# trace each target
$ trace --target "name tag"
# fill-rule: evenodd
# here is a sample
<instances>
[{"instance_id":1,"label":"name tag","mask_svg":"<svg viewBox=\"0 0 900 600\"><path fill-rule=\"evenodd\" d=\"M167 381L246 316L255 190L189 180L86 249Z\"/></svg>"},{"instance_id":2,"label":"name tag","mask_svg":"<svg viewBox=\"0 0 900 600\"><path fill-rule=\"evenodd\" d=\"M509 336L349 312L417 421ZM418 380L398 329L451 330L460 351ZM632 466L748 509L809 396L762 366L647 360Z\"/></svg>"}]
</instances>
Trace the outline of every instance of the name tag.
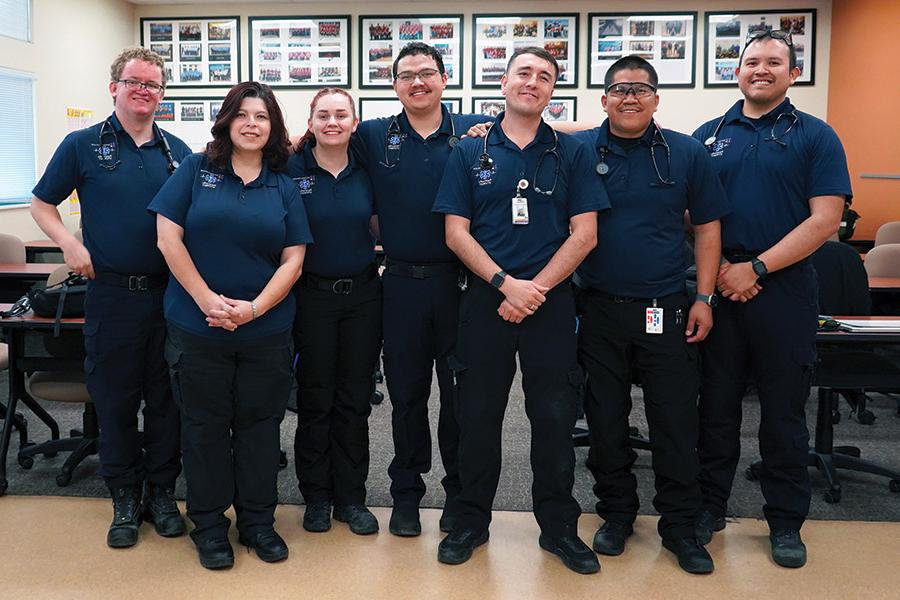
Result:
<instances>
[{"instance_id":1,"label":"name tag","mask_svg":"<svg viewBox=\"0 0 900 600\"><path fill-rule=\"evenodd\" d=\"M645 331L649 334L663 334L663 319L664 309L656 307L648 307L646 310L646 316Z\"/></svg>"}]
</instances>

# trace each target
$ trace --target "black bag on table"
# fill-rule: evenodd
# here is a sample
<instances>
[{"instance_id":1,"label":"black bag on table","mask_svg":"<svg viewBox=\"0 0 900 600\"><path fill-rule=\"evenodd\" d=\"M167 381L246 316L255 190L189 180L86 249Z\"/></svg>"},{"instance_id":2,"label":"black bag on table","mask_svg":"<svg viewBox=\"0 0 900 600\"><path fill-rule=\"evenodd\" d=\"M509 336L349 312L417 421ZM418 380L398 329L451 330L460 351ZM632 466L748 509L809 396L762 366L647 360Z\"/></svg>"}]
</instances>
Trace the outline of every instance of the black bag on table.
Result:
<instances>
[{"instance_id":1,"label":"black bag on table","mask_svg":"<svg viewBox=\"0 0 900 600\"><path fill-rule=\"evenodd\" d=\"M55 338L59 336L61 318L83 317L85 297L87 288L87 277L70 273L66 279L55 285L43 287L39 285L30 290L27 295L31 308L35 315L42 317L55 319L53 333Z\"/></svg>"}]
</instances>

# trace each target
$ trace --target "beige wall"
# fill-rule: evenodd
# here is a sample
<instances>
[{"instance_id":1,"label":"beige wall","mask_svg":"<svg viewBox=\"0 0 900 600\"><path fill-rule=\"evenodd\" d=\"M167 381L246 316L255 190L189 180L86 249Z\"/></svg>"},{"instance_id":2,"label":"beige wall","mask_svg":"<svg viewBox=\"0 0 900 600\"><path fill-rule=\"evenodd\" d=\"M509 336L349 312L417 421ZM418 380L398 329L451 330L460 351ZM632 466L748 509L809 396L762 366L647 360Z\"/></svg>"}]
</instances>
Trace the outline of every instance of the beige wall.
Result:
<instances>
[{"instance_id":1,"label":"beige wall","mask_svg":"<svg viewBox=\"0 0 900 600\"><path fill-rule=\"evenodd\" d=\"M98 120L111 108L106 90L108 63L120 48L140 41L140 17L241 15L241 72L245 79L249 74L247 16L351 14L352 18L351 58L354 96L390 96L391 90L355 90L358 79L358 15L363 14L464 14L464 89L448 91L447 96L462 97L464 110L469 110L472 96L494 95L491 90L471 90L471 14L478 13L575 11L581 14L578 47L579 90L564 89L560 94L578 96L578 120L599 122L604 116L599 101L599 90L587 90L585 49L589 12L670 11L698 11L696 87L692 89L663 89L658 117L661 123L676 130L691 131L700 123L721 113L739 97L736 89L703 89L703 10L817 8L816 85L794 89L790 97L804 110L825 119L827 112L832 0L745 0L737 1L663 0L597 2L577 0L562 3L526 0L514 2L496 0L464 1L453 4L438 1L394 2L210 3L167 5L131 5L122 0L35 0L35 32L33 45L0 38L0 65L37 73L38 173L42 172L58 142L66 134L65 109L68 105L94 109ZM288 125L295 132L304 128L308 103L314 91L279 90L278 94L285 108ZM0 230L28 238L41 237L23 208L0 210ZM196 96L224 94L225 88L213 90L172 89L170 96ZM73 218L67 223L74 228Z\"/></svg>"},{"instance_id":2,"label":"beige wall","mask_svg":"<svg viewBox=\"0 0 900 600\"><path fill-rule=\"evenodd\" d=\"M107 88L109 64L121 48L133 43L134 6L123 0L33 0L33 42L29 43L0 37L0 66L28 72L35 76L36 100L37 172L42 173L54 150L66 133L66 107L92 108L99 120L112 108ZM33 222L26 208L6 207L0 210L0 232L11 233L27 240L46 237ZM70 229L78 228L77 218L66 215L64 219Z\"/></svg>"}]
</instances>

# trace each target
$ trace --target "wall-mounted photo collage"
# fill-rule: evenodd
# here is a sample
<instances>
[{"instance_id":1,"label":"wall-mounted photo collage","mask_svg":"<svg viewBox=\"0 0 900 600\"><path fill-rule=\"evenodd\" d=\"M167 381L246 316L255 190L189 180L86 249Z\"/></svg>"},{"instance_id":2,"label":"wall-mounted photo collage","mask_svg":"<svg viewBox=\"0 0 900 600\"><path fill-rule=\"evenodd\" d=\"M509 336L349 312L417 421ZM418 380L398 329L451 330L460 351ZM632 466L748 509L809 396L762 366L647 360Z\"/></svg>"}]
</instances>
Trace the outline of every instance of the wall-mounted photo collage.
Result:
<instances>
[{"instance_id":1,"label":"wall-mounted photo collage","mask_svg":"<svg viewBox=\"0 0 900 600\"><path fill-rule=\"evenodd\" d=\"M165 75L168 88L188 88L230 87L241 80L239 51L240 29L238 17L191 17L177 19L155 18L141 18L141 45L162 56L165 62Z\"/></svg>"}]
</instances>

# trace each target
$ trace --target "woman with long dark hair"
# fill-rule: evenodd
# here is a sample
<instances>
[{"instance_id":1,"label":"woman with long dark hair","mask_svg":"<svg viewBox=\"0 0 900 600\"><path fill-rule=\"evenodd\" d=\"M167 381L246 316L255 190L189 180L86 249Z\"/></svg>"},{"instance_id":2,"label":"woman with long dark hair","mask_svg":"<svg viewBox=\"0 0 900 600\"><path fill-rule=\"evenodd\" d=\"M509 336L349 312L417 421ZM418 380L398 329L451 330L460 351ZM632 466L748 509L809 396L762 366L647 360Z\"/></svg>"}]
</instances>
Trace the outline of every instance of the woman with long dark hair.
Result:
<instances>
[{"instance_id":1,"label":"woman with long dark hair","mask_svg":"<svg viewBox=\"0 0 900 600\"><path fill-rule=\"evenodd\" d=\"M168 325L167 357L172 377L173 393L180 406L183 461L187 487L187 514L196 526L192 532L202 566L213 569L233 566L233 550L228 540L229 520L223 513L233 504L241 543L255 549L260 559L271 563L288 557L288 547L273 528L277 494L280 428L292 383L292 328L295 304L289 293L301 271L306 244L312 242L303 202L293 181L283 173L290 150L282 113L269 86L247 81L233 87L224 99L205 152L188 156L148 206L157 216L158 245L172 273L165 297L165 314Z\"/></svg>"},{"instance_id":2,"label":"woman with long dark hair","mask_svg":"<svg viewBox=\"0 0 900 600\"><path fill-rule=\"evenodd\" d=\"M295 463L300 490L307 504L302 525L307 531L322 532L331 528L331 518L348 524L352 532L363 535L378 532L378 521L365 505L369 457L368 419L374 383L373 376L381 341L381 282L374 262L373 197L368 175L349 153L350 138L358 123L353 100L345 90L325 87L312 99L307 131L287 165L306 207L316 244L307 255L305 269L295 289L297 308L294 333L299 356L298 381L298 425L295 438Z\"/></svg>"}]
</instances>

